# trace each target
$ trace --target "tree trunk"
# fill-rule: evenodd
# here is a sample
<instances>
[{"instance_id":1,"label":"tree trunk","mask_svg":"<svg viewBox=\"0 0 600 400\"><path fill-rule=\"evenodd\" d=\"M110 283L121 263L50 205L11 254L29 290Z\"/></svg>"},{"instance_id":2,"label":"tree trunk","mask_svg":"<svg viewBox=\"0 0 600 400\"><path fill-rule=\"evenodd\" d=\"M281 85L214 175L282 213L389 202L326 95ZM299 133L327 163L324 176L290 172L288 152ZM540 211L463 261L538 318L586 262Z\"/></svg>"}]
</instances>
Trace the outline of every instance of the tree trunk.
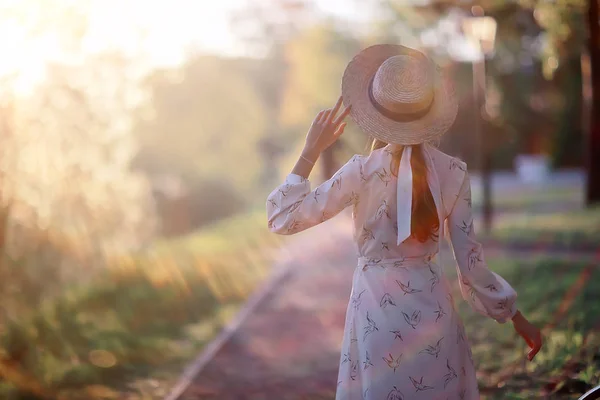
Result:
<instances>
[{"instance_id":1,"label":"tree trunk","mask_svg":"<svg viewBox=\"0 0 600 400\"><path fill-rule=\"evenodd\" d=\"M588 137L587 170L588 175L587 182L587 189L586 198L588 207L594 204L600 203L600 38L599 9L598 0L590 0L588 9L589 49L592 94Z\"/></svg>"}]
</instances>

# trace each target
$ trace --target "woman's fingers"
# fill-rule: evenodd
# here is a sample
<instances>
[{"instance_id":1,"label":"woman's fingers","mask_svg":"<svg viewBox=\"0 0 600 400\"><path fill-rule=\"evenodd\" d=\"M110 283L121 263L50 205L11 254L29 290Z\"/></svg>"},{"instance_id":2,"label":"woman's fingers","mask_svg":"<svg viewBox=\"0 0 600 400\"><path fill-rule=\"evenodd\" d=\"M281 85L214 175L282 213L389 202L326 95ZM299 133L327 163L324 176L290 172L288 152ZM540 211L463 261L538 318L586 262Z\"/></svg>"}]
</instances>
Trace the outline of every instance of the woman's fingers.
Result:
<instances>
[{"instance_id":1,"label":"woman's fingers","mask_svg":"<svg viewBox=\"0 0 600 400\"><path fill-rule=\"evenodd\" d=\"M351 104L350 106L346 107L340 115L333 121L333 125L336 126L342 122L347 116L350 112L351 108Z\"/></svg>"},{"instance_id":2,"label":"woman's fingers","mask_svg":"<svg viewBox=\"0 0 600 400\"><path fill-rule=\"evenodd\" d=\"M542 346L542 340L541 335L539 332L535 333L530 337L529 337L527 341L529 346L531 349L528 354L528 359L531 361L540 350Z\"/></svg>"},{"instance_id":3,"label":"woman's fingers","mask_svg":"<svg viewBox=\"0 0 600 400\"><path fill-rule=\"evenodd\" d=\"M340 107L342 103L342 97L340 96L332 110L327 119L326 122L331 122L339 110Z\"/></svg>"},{"instance_id":4,"label":"woman's fingers","mask_svg":"<svg viewBox=\"0 0 600 400\"><path fill-rule=\"evenodd\" d=\"M342 132L343 133L346 126L346 123L341 123L337 128L334 134L334 135L336 138L340 136L341 136Z\"/></svg>"},{"instance_id":5,"label":"woman's fingers","mask_svg":"<svg viewBox=\"0 0 600 400\"><path fill-rule=\"evenodd\" d=\"M323 110L318 113L313 121L313 124L319 123L320 120L325 110Z\"/></svg>"},{"instance_id":6,"label":"woman's fingers","mask_svg":"<svg viewBox=\"0 0 600 400\"><path fill-rule=\"evenodd\" d=\"M323 111L323 113L320 118L319 123L323 124L326 123L331 112L331 109L327 109Z\"/></svg>"}]
</instances>

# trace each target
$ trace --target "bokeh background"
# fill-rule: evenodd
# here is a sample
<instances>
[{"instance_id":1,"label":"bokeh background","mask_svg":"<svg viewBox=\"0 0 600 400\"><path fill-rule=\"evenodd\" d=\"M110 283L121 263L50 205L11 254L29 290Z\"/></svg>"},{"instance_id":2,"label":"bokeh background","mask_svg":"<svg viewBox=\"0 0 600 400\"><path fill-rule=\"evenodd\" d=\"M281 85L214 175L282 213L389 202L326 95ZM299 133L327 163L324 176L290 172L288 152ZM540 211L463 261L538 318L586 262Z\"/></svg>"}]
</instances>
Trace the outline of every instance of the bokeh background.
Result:
<instances>
[{"instance_id":1,"label":"bokeh background","mask_svg":"<svg viewBox=\"0 0 600 400\"><path fill-rule=\"evenodd\" d=\"M600 38L596 0L429 0L201 0L0 0L0 399L152 399L165 397L187 366L235 316L252 293L262 290L282 253L302 245L267 232L265 198L291 169L302 147L307 128L317 112L336 103L345 66L360 49L375 43L397 43L421 49L454 74L461 102L458 120L440 144L441 149L466 161L473 174L474 209L491 221L481 233L482 240L497 250L489 263L518 287L523 311L548 331L547 346L534 364L524 365L512 333L469 315L474 353L481 370L482 393L490 398L571 398L600 383L599 288L600 194L598 105L593 111L593 87L600 87ZM367 138L350 122L343 138L323 156L313 173L313 184L327 178L354 153L366 153ZM464 22L483 13L495 22L483 44L470 37ZM306 397L282 396L283 391L249 398L334 398L335 376ZM322 277L325 285L341 278L335 274ZM338 295L343 299L350 293L346 286ZM516 365L506 377L506 364Z\"/></svg>"}]
</instances>

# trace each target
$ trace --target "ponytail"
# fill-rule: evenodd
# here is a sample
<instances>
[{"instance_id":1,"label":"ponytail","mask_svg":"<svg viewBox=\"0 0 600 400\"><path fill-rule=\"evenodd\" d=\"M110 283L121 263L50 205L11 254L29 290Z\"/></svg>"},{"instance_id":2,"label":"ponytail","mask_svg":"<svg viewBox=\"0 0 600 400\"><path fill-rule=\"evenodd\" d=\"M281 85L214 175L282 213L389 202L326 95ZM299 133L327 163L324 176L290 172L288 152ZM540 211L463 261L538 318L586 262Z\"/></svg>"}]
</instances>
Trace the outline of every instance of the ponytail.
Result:
<instances>
[{"instance_id":1,"label":"ponytail","mask_svg":"<svg viewBox=\"0 0 600 400\"><path fill-rule=\"evenodd\" d=\"M427 169L423 153L423 144L412 145L411 165L413 177L412 202L411 225L411 236L423 243L430 239L437 240L440 222L438 216L436 205L427 180ZM403 151L403 146L393 153L390 168L393 175L397 177L399 167ZM374 138L371 148L372 151L386 146L387 143Z\"/></svg>"}]
</instances>

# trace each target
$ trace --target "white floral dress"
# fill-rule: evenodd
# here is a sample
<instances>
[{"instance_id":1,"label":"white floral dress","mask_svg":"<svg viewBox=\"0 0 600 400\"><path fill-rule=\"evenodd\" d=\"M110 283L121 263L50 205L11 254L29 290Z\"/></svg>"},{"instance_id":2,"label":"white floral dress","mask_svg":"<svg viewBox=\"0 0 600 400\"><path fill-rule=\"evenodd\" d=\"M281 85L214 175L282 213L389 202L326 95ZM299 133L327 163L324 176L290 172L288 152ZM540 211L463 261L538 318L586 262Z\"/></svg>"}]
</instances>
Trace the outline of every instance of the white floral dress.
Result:
<instances>
[{"instance_id":1,"label":"white floral dress","mask_svg":"<svg viewBox=\"0 0 600 400\"><path fill-rule=\"evenodd\" d=\"M390 171L391 150L390 146L372 152L369 156L355 156L330 179L312 190L308 180L292 173L269 196L267 202L268 223L271 231L281 234L294 234L332 218L346 207L353 206L354 236L358 252L358 264L353 275L353 285L347 309L340 361L336 400L399 400L418 399L469 400L478 399L479 395L471 351L461 319L455 310L449 283L435 257L439 250L439 237L443 236L444 228L438 237L422 243L411 237L397 245L396 198L396 178ZM438 185L430 185L441 218L446 222L457 266L459 284L463 297L478 312L504 323L516 313L516 293L507 281L487 268L480 243L475 240L473 226L470 183L465 163L425 144L423 150L429 174L437 177Z\"/></svg>"}]
</instances>

